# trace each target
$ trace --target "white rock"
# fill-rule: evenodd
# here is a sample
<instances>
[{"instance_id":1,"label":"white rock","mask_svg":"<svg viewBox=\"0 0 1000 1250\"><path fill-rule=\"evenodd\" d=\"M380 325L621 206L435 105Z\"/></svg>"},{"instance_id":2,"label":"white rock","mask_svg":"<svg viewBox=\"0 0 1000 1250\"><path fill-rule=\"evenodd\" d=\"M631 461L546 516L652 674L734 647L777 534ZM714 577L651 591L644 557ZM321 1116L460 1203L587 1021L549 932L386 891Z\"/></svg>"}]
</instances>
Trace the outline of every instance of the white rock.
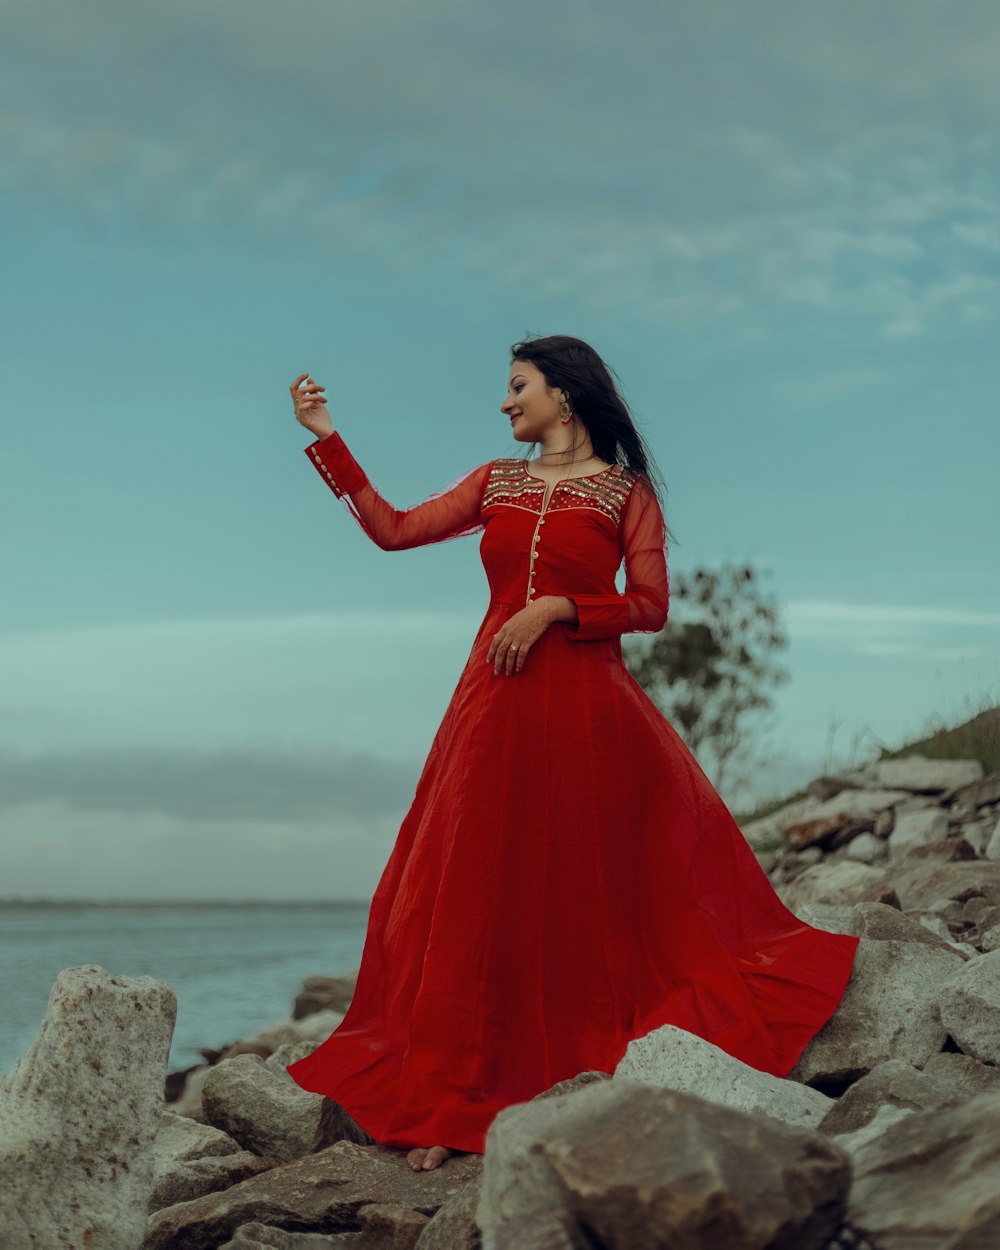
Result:
<instances>
[{"instance_id":1,"label":"white rock","mask_svg":"<svg viewBox=\"0 0 1000 1250\"><path fill-rule=\"evenodd\" d=\"M946 791L980 780L984 772L982 764L975 759L939 759L913 755L896 759L879 761L874 765L878 784L913 791L939 790Z\"/></svg>"},{"instance_id":2,"label":"white rock","mask_svg":"<svg viewBox=\"0 0 1000 1250\"><path fill-rule=\"evenodd\" d=\"M885 842L873 833L865 831L856 836L848 843L845 853L846 858L868 864L879 862L885 860Z\"/></svg>"},{"instance_id":3,"label":"white rock","mask_svg":"<svg viewBox=\"0 0 1000 1250\"><path fill-rule=\"evenodd\" d=\"M944 809L937 807L930 807L922 809L897 812L894 827L887 840L890 860L897 861L912 848L943 840L948 835L948 816Z\"/></svg>"},{"instance_id":4,"label":"white rock","mask_svg":"<svg viewBox=\"0 0 1000 1250\"><path fill-rule=\"evenodd\" d=\"M0 1084L0 1239L6 1248L90 1246L102 1250L137 1250L144 1239L147 1207L154 1179L154 1141L161 1124L167 1059L176 1016L176 999L171 986L148 977L115 976L96 964L67 968L56 977L38 1038Z\"/></svg>"},{"instance_id":5,"label":"white rock","mask_svg":"<svg viewBox=\"0 0 1000 1250\"><path fill-rule=\"evenodd\" d=\"M986 843L984 852L985 858L993 860L1000 860L1000 817L998 817L996 824L991 835Z\"/></svg>"},{"instance_id":6,"label":"white rock","mask_svg":"<svg viewBox=\"0 0 1000 1250\"><path fill-rule=\"evenodd\" d=\"M969 960L941 985L938 1001L942 1022L962 1051L984 1062L996 1064L1000 1061L1000 949Z\"/></svg>"},{"instance_id":7,"label":"white rock","mask_svg":"<svg viewBox=\"0 0 1000 1250\"><path fill-rule=\"evenodd\" d=\"M785 1123L816 1128L835 1101L818 1091L761 1071L743 1063L712 1043L675 1026L666 1025L630 1042L613 1076L626 1077L662 1087L690 1092L715 1103L765 1115Z\"/></svg>"}]
</instances>

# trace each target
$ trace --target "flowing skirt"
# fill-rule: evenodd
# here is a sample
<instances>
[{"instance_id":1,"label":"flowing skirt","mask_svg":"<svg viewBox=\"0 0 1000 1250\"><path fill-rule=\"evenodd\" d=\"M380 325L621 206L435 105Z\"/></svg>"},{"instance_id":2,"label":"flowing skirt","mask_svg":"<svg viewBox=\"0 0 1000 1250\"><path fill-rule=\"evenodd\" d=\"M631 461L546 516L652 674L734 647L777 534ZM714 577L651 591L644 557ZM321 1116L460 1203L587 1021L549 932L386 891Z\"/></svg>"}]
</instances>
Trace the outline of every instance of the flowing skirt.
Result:
<instances>
[{"instance_id":1,"label":"flowing skirt","mask_svg":"<svg viewBox=\"0 0 1000 1250\"><path fill-rule=\"evenodd\" d=\"M485 657L493 636L517 605L492 601L424 764L414 797L373 897L356 989L345 1018L325 1042L286 1069L301 1087L337 1100L381 1145L398 1148L438 1145L479 1153L496 1112L588 1069L612 1073L630 1041L668 1023L686 1029L759 1070L784 1077L844 995L859 938L815 929L797 918L779 899L728 809L678 733L625 668L619 640L575 642L557 622L534 644L520 674L495 676Z\"/></svg>"}]
</instances>

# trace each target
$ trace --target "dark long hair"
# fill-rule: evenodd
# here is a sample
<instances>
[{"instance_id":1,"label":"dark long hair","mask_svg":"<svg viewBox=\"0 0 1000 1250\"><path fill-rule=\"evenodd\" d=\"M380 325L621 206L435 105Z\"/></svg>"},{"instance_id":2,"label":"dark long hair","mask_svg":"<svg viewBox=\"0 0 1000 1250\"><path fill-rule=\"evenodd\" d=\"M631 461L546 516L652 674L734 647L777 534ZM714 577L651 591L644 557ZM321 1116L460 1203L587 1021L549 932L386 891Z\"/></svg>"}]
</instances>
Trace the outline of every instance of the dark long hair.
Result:
<instances>
[{"instance_id":1,"label":"dark long hair","mask_svg":"<svg viewBox=\"0 0 1000 1250\"><path fill-rule=\"evenodd\" d=\"M547 386L566 391L571 409L584 424L590 436L595 455L610 463L622 463L632 471L645 477L656 495L666 518L666 484L648 447L614 381L613 371L591 345L580 339L565 335L550 335L525 339L511 346L511 362L520 361L533 363L544 376ZM672 546L676 540L667 526L666 535Z\"/></svg>"}]
</instances>

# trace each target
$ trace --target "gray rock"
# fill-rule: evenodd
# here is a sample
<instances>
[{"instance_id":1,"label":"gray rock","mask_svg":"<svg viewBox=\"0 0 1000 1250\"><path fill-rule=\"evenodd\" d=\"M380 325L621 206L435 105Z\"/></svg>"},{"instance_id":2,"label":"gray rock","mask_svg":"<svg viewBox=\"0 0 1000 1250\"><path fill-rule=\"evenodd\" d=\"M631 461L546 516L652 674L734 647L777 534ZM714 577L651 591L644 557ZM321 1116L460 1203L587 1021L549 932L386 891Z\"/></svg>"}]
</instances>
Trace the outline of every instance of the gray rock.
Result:
<instances>
[{"instance_id":1,"label":"gray rock","mask_svg":"<svg viewBox=\"0 0 1000 1250\"><path fill-rule=\"evenodd\" d=\"M246 1039L247 1043L261 1045L272 1051L285 1044L303 1041L309 1041L316 1045L327 1039L343 1020L345 1014L329 1009L323 1009L299 1019L289 1018L273 1021L251 1037Z\"/></svg>"},{"instance_id":2,"label":"gray rock","mask_svg":"<svg viewBox=\"0 0 1000 1250\"><path fill-rule=\"evenodd\" d=\"M268 1224L292 1226L297 1231L321 1231L327 1234L356 1231L359 1208L375 1203L388 1203L432 1216L446 1201L482 1172L482 1157L473 1153L450 1156L437 1170L415 1172L407 1165L404 1152L343 1141L305 1157L273 1168L223 1191L164 1208L150 1216L143 1250L214 1250L244 1225L256 1221Z\"/></svg>"},{"instance_id":3,"label":"gray rock","mask_svg":"<svg viewBox=\"0 0 1000 1250\"><path fill-rule=\"evenodd\" d=\"M949 1084L961 1097L981 1093L1000 1093L1000 1067L985 1064L969 1055L952 1051L943 1051L929 1057L922 1070L940 1082Z\"/></svg>"},{"instance_id":4,"label":"gray rock","mask_svg":"<svg viewBox=\"0 0 1000 1250\"><path fill-rule=\"evenodd\" d=\"M175 1163L170 1169L156 1178L147 1209L147 1214L215 1192L220 1191L276 1166L279 1161L258 1156L248 1151L241 1150L234 1154L194 1159Z\"/></svg>"},{"instance_id":5,"label":"gray rock","mask_svg":"<svg viewBox=\"0 0 1000 1250\"><path fill-rule=\"evenodd\" d=\"M415 1250L481 1250L481 1233L475 1219L481 1188L481 1175L469 1182L444 1202L422 1231L416 1243Z\"/></svg>"},{"instance_id":6,"label":"gray rock","mask_svg":"<svg viewBox=\"0 0 1000 1250\"><path fill-rule=\"evenodd\" d=\"M970 785L983 778L984 770L982 764L976 759L940 759L915 755L876 762L874 770L879 785L916 792L939 791L949 791Z\"/></svg>"},{"instance_id":7,"label":"gray rock","mask_svg":"<svg viewBox=\"0 0 1000 1250\"><path fill-rule=\"evenodd\" d=\"M940 987L938 1000L942 1022L962 1051L986 1063L1000 1063L1000 949L971 960L951 975Z\"/></svg>"},{"instance_id":8,"label":"gray rock","mask_svg":"<svg viewBox=\"0 0 1000 1250\"><path fill-rule=\"evenodd\" d=\"M176 1016L176 999L170 986L149 977L117 977L96 964L63 969L54 981L40 1032L30 1048L0 1084L0 1233L11 1248L90 1246L104 1250L133 1250L141 1244L154 1175L154 1142L161 1120L168 1053Z\"/></svg>"},{"instance_id":9,"label":"gray rock","mask_svg":"<svg viewBox=\"0 0 1000 1250\"><path fill-rule=\"evenodd\" d=\"M363 1242L364 1235L359 1231L327 1235L319 1233L297 1232L255 1221L241 1226L232 1239L220 1246L218 1250L348 1250L351 1246L360 1250L365 1250Z\"/></svg>"},{"instance_id":10,"label":"gray rock","mask_svg":"<svg viewBox=\"0 0 1000 1250\"><path fill-rule=\"evenodd\" d=\"M1000 1093L969 1100L956 1107L910 1114L852 1153L854 1172L848 1211L850 1223L870 1237L881 1250L913 1250L916 1246L940 1250L972 1250L1000 1245Z\"/></svg>"},{"instance_id":11,"label":"gray rock","mask_svg":"<svg viewBox=\"0 0 1000 1250\"><path fill-rule=\"evenodd\" d=\"M894 828L887 840L890 861L900 860L908 851L917 846L922 846L944 839L948 833L948 815L942 808L934 807L921 810L904 811L897 813Z\"/></svg>"},{"instance_id":12,"label":"gray rock","mask_svg":"<svg viewBox=\"0 0 1000 1250\"><path fill-rule=\"evenodd\" d=\"M885 876L883 869L845 859L837 861L827 861L809 867L789 884L778 888L777 892L785 906L794 912L800 905L814 903L849 904L877 898L883 887Z\"/></svg>"},{"instance_id":13,"label":"gray rock","mask_svg":"<svg viewBox=\"0 0 1000 1250\"><path fill-rule=\"evenodd\" d=\"M488 1130L477 1221L483 1232L483 1250L542 1244L531 1236L542 1222L563 1239L550 1244L632 1247L725 1245L727 1250L772 1247L777 1250L821 1245L840 1225L850 1179L850 1156L818 1133L711 1103L694 1095L617 1077L609 1082L598 1082L565 1097L520 1104L501 1109ZM517 1229L518 1240L510 1241L510 1227ZM575 1225L580 1241L571 1240Z\"/></svg>"},{"instance_id":14,"label":"gray rock","mask_svg":"<svg viewBox=\"0 0 1000 1250\"><path fill-rule=\"evenodd\" d=\"M884 861L886 857L886 841L872 832L862 832L848 843L845 853L845 858L868 864L876 864Z\"/></svg>"},{"instance_id":15,"label":"gray rock","mask_svg":"<svg viewBox=\"0 0 1000 1250\"><path fill-rule=\"evenodd\" d=\"M820 1125L821 1132L831 1135L852 1133L871 1122L882 1106L900 1107L908 1111L920 1111L955 1105L965 1100L970 1095L956 1090L954 1083L938 1079L906 1062L893 1059L879 1064L852 1085L833 1104Z\"/></svg>"},{"instance_id":16,"label":"gray rock","mask_svg":"<svg viewBox=\"0 0 1000 1250\"><path fill-rule=\"evenodd\" d=\"M941 985L963 962L959 954L919 942L861 939L847 987L836 1011L809 1042L788 1077L809 1084L831 1080L856 1079L887 1059L900 1058L918 1067L943 1046L947 1032L940 1018L937 1003Z\"/></svg>"},{"instance_id":17,"label":"gray rock","mask_svg":"<svg viewBox=\"0 0 1000 1250\"><path fill-rule=\"evenodd\" d=\"M297 1020L321 1011L332 1010L342 1015L346 1013L354 995L358 972L357 971L341 977L311 976L304 978L302 991L296 996L293 1012L293 1019Z\"/></svg>"},{"instance_id":18,"label":"gray rock","mask_svg":"<svg viewBox=\"0 0 1000 1250\"><path fill-rule=\"evenodd\" d=\"M817 1128L834 1104L831 1098L800 1083L779 1078L747 1065L706 1040L675 1026L667 1025L631 1041L614 1074L615 1078L623 1077L669 1089L686 1091L720 1105L734 1107L749 1113L759 1113L788 1124Z\"/></svg>"},{"instance_id":19,"label":"gray rock","mask_svg":"<svg viewBox=\"0 0 1000 1250\"><path fill-rule=\"evenodd\" d=\"M372 1140L336 1102L300 1088L286 1072L283 1076L268 1068L259 1056L244 1054L221 1062L212 1068L202 1088L203 1113L206 1121L223 1131L252 1153L282 1161L297 1159L335 1141L348 1140L367 1145Z\"/></svg>"}]
</instances>

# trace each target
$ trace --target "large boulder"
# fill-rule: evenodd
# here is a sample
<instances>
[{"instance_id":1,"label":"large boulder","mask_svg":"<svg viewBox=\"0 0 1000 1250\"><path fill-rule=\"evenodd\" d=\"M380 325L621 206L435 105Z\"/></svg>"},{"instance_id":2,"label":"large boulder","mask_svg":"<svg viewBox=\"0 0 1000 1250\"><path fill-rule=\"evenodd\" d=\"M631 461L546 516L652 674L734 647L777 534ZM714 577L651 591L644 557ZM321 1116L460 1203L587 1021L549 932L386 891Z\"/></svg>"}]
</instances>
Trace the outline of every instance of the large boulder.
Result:
<instances>
[{"instance_id":1,"label":"large boulder","mask_svg":"<svg viewBox=\"0 0 1000 1250\"><path fill-rule=\"evenodd\" d=\"M985 1063L1000 1064L1000 949L971 960L955 972L941 985L938 1000L942 1022L961 1050Z\"/></svg>"},{"instance_id":2,"label":"large boulder","mask_svg":"<svg viewBox=\"0 0 1000 1250\"><path fill-rule=\"evenodd\" d=\"M851 1153L855 1171L848 1209L850 1223L871 1237L880 1250L911 1250L922 1246L938 1250L970 1250L1000 1246L1000 1093L967 1100L958 1106L909 1114Z\"/></svg>"},{"instance_id":3,"label":"large boulder","mask_svg":"<svg viewBox=\"0 0 1000 1250\"><path fill-rule=\"evenodd\" d=\"M945 1044L947 1033L937 1008L941 985L964 961L961 954L915 941L860 939L851 977L836 1011L809 1042L788 1077L809 1084L856 1079L887 1059L902 1059L919 1067Z\"/></svg>"},{"instance_id":4,"label":"large boulder","mask_svg":"<svg viewBox=\"0 0 1000 1250\"><path fill-rule=\"evenodd\" d=\"M116 976L96 964L66 968L56 976L38 1037L0 1084L0 1232L9 1247L91 1246L103 1250L134 1250L141 1245L154 1178L154 1141L161 1122L168 1054L176 1016L176 998L169 985L151 978Z\"/></svg>"},{"instance_id":5,"label":"large boulder","mask_svg":"<svg viewBox=\"0 0 1000 1250\"><path fill-rule=\"evenodd\" d=\"M289 1074L270 1070L260 1056L245 1054L221 1062L212 1068L202 1086L202 1104L204 1118L252 1153L283 1161L296 1159L341 1140L370 1144L374 1141L338 1103L303 1089L294 1082Z\"/></svg>"},{"instance_id":6,"label":"large boulder","mask_svg":"<svg viewBox=\"0 0 1000 1250\"><path fill-rule=\"evenodd\" d=\"M850 1156L819 1133L709 1102L691 1094L617 1077L610 1082L598 1082L565 1097L513 1105L500 1111L488 1130L477 1219L485 1250L507 1247L575 1247L585 1243L626 1247L680 1246L705 1248L724 1245L729 1250L791 1250L795 1247L820 1245L839 1227L850 1179Z\"/></svg>"},{"instance_id":7,"label":"large boulder","mask_svg":"<svg viewBox=\"0 0 1000 1250\"><path fill-rule=\"evenodd\" d=\"M714 1103L768 1116L785 1123L817 1128L833 1105L831 1098L800 1083L779 1078L743 1063L712 1043L675 1026L666 1025L630 1042L614 1073L614 1078L625 1077L661 1087L689 1092Z\"/></svg>"}]
</instances>

